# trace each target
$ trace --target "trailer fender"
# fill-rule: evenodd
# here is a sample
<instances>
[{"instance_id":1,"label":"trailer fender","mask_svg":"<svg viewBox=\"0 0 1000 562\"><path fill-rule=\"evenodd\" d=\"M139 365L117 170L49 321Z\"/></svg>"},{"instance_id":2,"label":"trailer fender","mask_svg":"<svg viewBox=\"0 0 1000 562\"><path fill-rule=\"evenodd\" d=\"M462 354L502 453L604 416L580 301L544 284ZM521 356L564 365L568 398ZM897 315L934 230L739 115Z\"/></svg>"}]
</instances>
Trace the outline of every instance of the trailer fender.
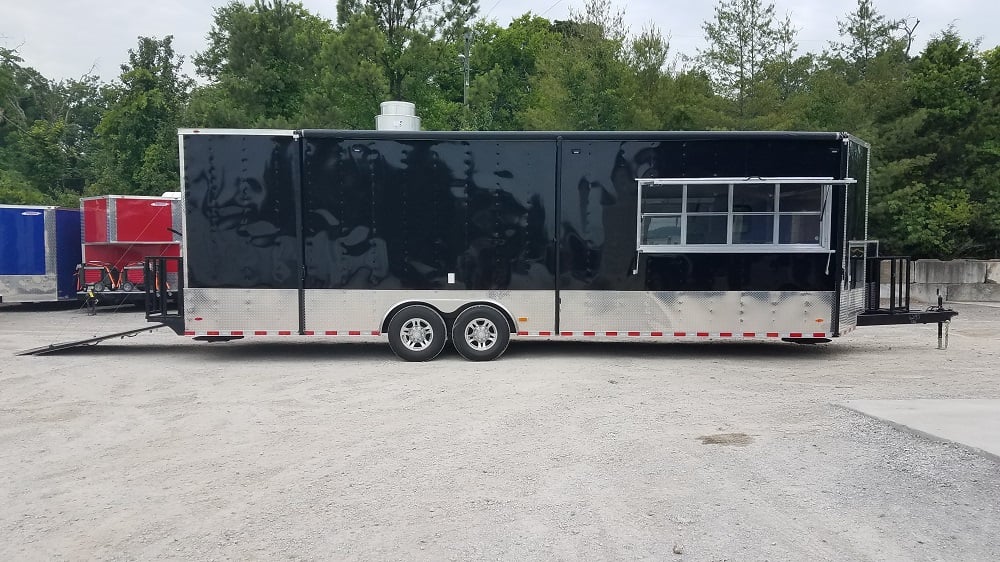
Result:
<instances>
[{"instance_id":1,"label":"trailer fender","mask_svg":"<svg viewBox=\"0 0 1000 562\"><path fill-rule=\"evenodd\" d=\"M454 319L465 310L471 307L479 305L490 306L498 310L505 318L511 333L517 333L517 326L511 313L505 306L495 300L489 299L466 300L462 299L433 299L415 300L400 301L389 308L383 316L379 329L384 333L388 330L388 325L394 314L406 306L415 305L427 306L437 311L446 321L450 326Z\"/></svg>"}]
</instances>

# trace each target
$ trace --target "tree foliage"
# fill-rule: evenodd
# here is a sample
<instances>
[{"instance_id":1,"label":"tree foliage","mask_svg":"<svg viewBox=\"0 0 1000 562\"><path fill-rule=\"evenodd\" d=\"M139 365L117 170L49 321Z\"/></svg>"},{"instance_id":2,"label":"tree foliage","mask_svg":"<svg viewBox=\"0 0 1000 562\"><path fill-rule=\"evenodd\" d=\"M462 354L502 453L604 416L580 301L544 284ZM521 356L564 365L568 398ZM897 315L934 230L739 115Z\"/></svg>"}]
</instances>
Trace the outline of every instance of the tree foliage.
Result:
<instances>
[{"instance_id":1,"label":"tree foliage","mask_svg":"<svg viewBox=\"0 0 1000 562\"><path fill-rule=\"evenodd\" d=\"M589 0L565 22L527 13L505 25L477 18L478 0L338 0L336 22L327 21L293 0L233 0L215 9L204 48L192 58L202 83L195 84L181 73L181 58L170 39L140 38L114 81L106 85L87 72L75 79L50 80L24 62L16 49L0 47L0 203L75 203L81 193L155 194L177 186L176 127L290 127L372 128L380 102L394 99L415 102L426 129L519 130L533 129L702 130L738 129L850 131L872 143L871 230L887 251L926 256L1000 256L1000 52L962 39L956 29L944 29L918 53L910 54L917 21L879 12L876 0L855 0L830 29L840 36L820 53L800 47L791 15L779 16L770 0L717 0L713 16L703 26L707 47L693 58L673 51L669 35L651 25L633 33L611 0ZM467 99L463 94L466 67L470 80Z\"/></svg>"}]
</instances>

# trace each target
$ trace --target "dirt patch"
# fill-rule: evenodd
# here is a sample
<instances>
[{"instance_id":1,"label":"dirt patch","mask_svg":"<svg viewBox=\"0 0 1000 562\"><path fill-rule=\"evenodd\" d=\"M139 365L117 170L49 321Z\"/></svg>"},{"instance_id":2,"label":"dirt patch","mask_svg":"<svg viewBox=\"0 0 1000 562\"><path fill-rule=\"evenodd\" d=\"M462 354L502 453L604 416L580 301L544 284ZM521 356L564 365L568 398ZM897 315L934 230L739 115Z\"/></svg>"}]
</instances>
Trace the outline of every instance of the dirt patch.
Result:
<instances>
[{"instance_id":1,"label":"dirt patch","mask_svg":"<svg viewBox=\"0 0 1000 562\"><path fill-rule=\"evenodd\" d=\"M701 436L697 438L704 445L746 446L753 442L753 438L747 434L741 433L723 433L713 435Z\"/></svg>"}]
</instances>

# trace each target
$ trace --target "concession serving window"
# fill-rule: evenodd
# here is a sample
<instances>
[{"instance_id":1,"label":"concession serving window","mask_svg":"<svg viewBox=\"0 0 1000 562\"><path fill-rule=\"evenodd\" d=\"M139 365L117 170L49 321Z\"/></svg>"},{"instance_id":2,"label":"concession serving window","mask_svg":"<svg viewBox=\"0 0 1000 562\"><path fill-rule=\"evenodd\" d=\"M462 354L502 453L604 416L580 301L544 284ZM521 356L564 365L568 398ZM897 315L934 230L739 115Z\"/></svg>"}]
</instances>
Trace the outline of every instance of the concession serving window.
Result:
<instances>
[{"instance_id":1,"label":"concession serving window","mask_svg":"<svg viewBox=\"0 0 1000 562\"><path fill-rule=\"evenodd\" d=\"M854 180L835 180L828 178L714 178L649 179L638 179L638 214L637 249L643 253L675 252L789 251L822 252L830 250L830 202L833 185L854 184Z\"/></svg>"}]
</instances>

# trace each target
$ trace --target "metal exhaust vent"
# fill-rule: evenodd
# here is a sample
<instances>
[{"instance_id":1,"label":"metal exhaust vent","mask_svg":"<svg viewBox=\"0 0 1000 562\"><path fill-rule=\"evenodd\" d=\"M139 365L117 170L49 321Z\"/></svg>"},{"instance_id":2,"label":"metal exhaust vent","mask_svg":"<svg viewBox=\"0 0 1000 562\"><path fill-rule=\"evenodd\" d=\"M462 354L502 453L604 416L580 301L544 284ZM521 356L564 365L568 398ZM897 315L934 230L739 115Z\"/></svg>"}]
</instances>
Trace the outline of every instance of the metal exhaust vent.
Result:
<instances>
[{"instance_id":1,"label":"metal exhaust vent","mask_svg":"<svg viewBox=\"0 0 1000 562\"><path fill-rule=\"evenodd\" d=\"M387 101L380 104L381 115L376 116L376 130L413 131L420 131L421 119L415 115L415 105L409 102L395 101Z\"/></svg>"}]
</instances>

